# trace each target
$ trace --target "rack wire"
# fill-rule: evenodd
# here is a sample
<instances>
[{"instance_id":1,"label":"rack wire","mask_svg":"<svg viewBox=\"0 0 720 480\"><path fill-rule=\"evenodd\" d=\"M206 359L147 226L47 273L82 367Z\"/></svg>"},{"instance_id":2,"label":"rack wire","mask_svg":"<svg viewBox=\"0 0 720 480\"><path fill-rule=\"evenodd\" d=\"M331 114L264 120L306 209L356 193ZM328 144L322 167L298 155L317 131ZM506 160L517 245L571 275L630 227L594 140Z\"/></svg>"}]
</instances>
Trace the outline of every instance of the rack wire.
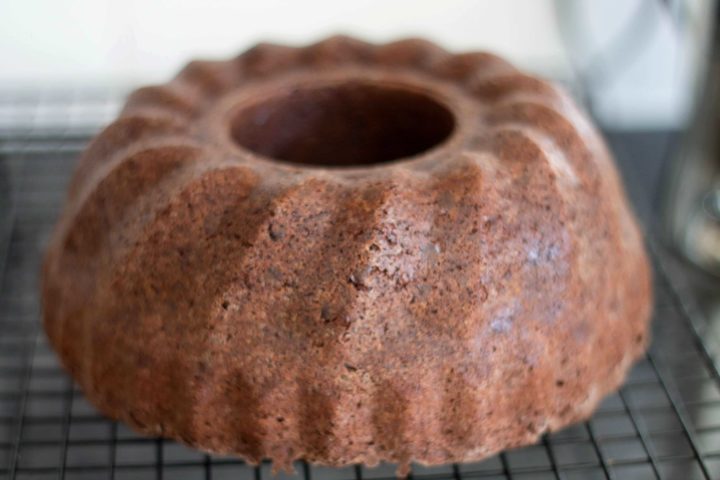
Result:
<instances>
[{"instance_id":1,"label":"rack wire","mask_svg":"<svg viewBox=\"0 0 720 480\"><path fill-rule=\"evenodd\" d=\"M97 412L60 366L42 331L37 283L43 248L60 208L73 163L91 135L114 116L119 105L119 93L77 91L41 96L0 93L0 479L268 479L272 477L270 464L250 466L237 459L205 455L167 440L142 437ZM686 267L669 253L651 234L647 237L654 265L656 302L652 345L647 355L633 369L621 391L606 398L591 420L545 436L536 445L505 452L483 462L430 468L414 465L411 476L416 479L676 479L720 479L720 339L693 296ZM647 231L653 232L653 193L657 187L662 143L670 141L665 134L607 134L627 183L630 196ZM372 468L359 466L337 469L314 466L299 462L293 474L278 474L280 479L329 480L368 480L394 477L395 467L387 464Z\"/></svg>"}]
</instances>

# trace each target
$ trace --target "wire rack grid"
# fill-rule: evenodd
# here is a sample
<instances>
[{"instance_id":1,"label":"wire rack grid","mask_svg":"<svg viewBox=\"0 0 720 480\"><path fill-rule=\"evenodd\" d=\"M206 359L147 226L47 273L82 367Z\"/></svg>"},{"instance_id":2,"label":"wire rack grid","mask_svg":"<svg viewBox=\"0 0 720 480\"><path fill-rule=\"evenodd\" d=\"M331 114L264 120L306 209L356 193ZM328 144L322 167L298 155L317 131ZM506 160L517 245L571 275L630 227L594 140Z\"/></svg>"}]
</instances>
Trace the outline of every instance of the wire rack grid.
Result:
<instances>
[{"instance_id":1,"label":"wire rack grid","mask_svg":"<svg viewBox=\"0 0 720 480\"><path fill-rule=\"evenodd\" d=\"M37 283L43 248L59 210L73 164L90 136L113 117L120 103L118 92L79 91L40 96L0 93L0 479L273 479L269 463L253 467L233 458L209 456L166 440L142 437L99 414L60 366L42 331ZM538 444L506 452L482 462L429 468L413 465L411 477L419 479L676 479L720 479L720 341L690 295L684 267L649 234L648 240L655 269L656 302L652 345L646 357L637 364L619 392L606 398L590 421L544 436ZM631 199L649 232L653 219L652 192L657 184L658 136L607 134L628 185ZM381 479L394 477L395 466L332 468L318 467L299 462L294 474L280 474L276 477L321 480Z\"/></svg>"}]
</instances>

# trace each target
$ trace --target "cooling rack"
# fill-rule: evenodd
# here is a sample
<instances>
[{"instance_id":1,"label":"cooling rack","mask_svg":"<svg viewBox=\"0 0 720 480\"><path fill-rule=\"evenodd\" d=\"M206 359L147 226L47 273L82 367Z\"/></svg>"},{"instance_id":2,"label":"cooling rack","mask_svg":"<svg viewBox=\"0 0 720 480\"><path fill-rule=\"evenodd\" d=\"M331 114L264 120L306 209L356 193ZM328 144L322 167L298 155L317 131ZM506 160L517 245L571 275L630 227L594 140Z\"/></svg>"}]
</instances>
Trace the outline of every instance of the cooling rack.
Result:
<instances>
[{"instance_id":1,"label":"cooling rack","mask_svg":"<svg viewBox=\"0 0 720 480\"><path fill-rule=\"evenodd\" d=\"M37 283L43 248L62 202L73 164L90 136L115 115L123 92L78 90L44 94L0 91L0 479L274 479L269 463L253 467L233 458L209 456L166 440L140 437L125 427L102 416L88 402L59 365L42 332ZM646 235L654 266L656 303L653 325L653 342L647 355L635 366L621 390L605 399L596 414L587 422L544 436L537 444L500 454L483 462L428 468L413 465L411 477L418 479L684 479L720 479L720 339L695 297L688 268L671 254L653 234ZM632 201L648 233L654 231L654 203L662 160L674 136L666 132L606 133L621 168ZM335 469L312 466L299 462L293 474L278 474L279 479L329 480L394 478L394 465Z\"/></svg>"}]
</instances>

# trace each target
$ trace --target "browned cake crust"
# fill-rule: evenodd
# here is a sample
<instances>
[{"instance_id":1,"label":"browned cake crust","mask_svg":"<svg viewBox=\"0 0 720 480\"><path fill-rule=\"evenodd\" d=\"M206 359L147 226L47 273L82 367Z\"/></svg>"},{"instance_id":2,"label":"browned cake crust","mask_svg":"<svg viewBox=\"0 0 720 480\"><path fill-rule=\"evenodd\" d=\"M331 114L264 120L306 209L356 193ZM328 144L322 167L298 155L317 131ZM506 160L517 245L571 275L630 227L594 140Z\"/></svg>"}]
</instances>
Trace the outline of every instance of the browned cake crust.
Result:
<instances>
[{"instance_id":1,"label":"browned cake crust","mask_svg":"<svg viewBox=\"0 0 720 480\"><path fill-rule=\"evenodd\" d=\"M253 463L267 457L283 468L298 458L329 465L386 462L435 464L480 459L506 448L533 442L542 434L588 417L603 396L619 386L632 362L646 349L651 301L650 273L639 230L629 210L612 159L596 131L563 92L487 53L452 54L419 39L376 46L342 36L301 49L262 44L227 62L192 62L169 84L135 90L118 119L94 139L80 160L66 205L48 249L43 276L44 323L50 341L91 402L106 414L144 433L172 438L211 452L236 454Z\"/></svg>"}]
</instances>

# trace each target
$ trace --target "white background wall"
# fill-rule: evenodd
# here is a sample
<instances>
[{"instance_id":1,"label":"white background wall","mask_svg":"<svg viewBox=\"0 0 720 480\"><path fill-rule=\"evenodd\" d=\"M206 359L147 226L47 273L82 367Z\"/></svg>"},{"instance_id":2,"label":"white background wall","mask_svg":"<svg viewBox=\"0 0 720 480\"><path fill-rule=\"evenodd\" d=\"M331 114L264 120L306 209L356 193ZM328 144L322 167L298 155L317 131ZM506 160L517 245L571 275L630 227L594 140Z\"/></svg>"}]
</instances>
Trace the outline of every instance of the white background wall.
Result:
<instances>
[{"instance_id":1,"label":"white background wall","mask_svg":"<svg viewBox=\"0 0 720 480\"><path fill-rule=\"evenodd\" d=\"M340 31L380 42L408 35L428 37L453 50L488 49L500 53L526 69L563 80L573 79L573 66L580 66L614 36L637 7L648 8L646 15L654 15L652 37L640 53L596 93L596 112L601 121L620 127L637 128L680 124L686 114L693 69L691 59L685 50L692 45L676 31L670 18L658 9L659 1L647 0L385 0L253 0L249 1L167 0L1 0L0 13L0 88L48 88L66 85L127 85L163 81L190 58L231 56L261 40L295 43L306 43ZM706 0L683 2L702 6Z\"/></svg>"}]
</instances>

